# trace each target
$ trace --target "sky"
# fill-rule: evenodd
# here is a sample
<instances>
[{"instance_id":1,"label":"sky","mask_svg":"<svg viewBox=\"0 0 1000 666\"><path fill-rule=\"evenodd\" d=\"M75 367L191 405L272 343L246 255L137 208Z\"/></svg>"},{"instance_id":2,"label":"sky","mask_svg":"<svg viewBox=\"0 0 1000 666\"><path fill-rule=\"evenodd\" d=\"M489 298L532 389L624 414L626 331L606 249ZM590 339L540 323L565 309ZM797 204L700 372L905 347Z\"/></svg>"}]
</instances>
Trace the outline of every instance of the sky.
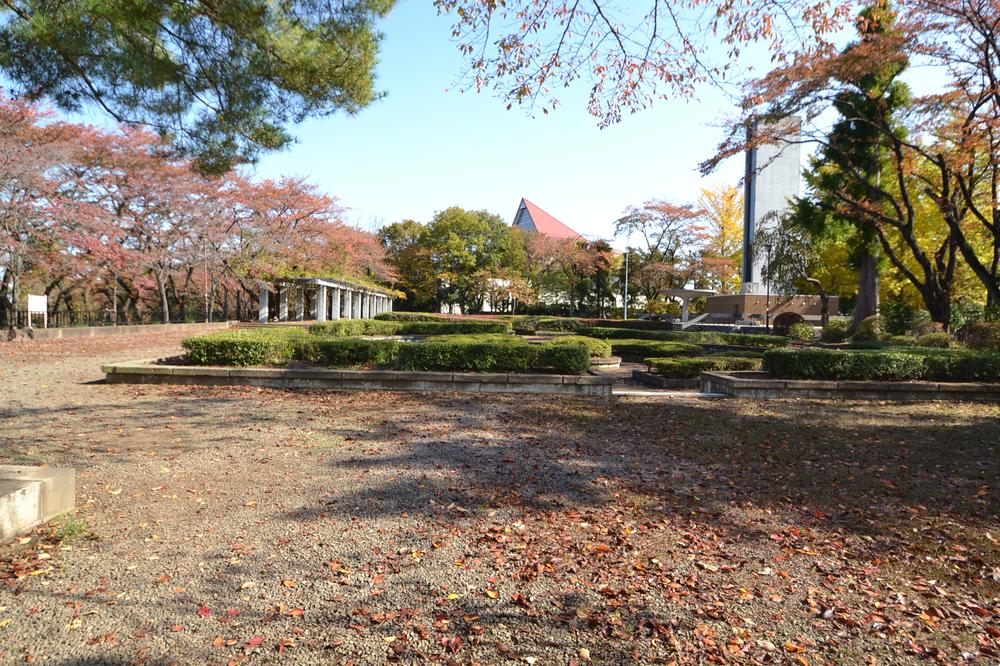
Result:
<instances>
[{"instance_id":1,"label":"sky","mask_svg":"<svg viewBox=\"0 0 1000 666\"><path fill-rule=\"evenodd\" d=\"M663 101L604 130L586 110L587 81L560 97L561 105L547 116L516 107L507 111L505 102L491 92L459 92L464 61L450 35L451 17L438 16L429 0L401 0L380 27L385 36L377 70L378 86L387 96L354 116L339 115L308 121L292 128L298 143L283 151L264 156L254 170L260 177L305 176L349 207L348 221L367 230L407 218L427 223L437 211L453 206L491 211L511 222L522 195L587 237L612 239L614 222L627 206L662 197L676 203L695 202L702 186L737 184L742 174L742 159L731 160L706 180L697 173L697 164L709 156L724 134L720 122L732 111L709 89L696 102Z\"/></svg>"}]
</instances>

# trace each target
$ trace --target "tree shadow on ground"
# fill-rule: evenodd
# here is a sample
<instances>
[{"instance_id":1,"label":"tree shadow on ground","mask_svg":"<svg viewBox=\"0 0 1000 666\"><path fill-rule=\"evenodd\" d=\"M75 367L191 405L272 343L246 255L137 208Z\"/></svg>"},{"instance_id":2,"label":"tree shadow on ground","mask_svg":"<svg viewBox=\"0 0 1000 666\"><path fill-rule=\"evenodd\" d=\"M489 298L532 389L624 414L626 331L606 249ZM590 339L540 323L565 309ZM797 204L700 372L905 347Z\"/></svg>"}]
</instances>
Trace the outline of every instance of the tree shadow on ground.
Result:
<instances>
[{"instance_id":1,"label":"tree shadow on ground","mask_svg":"<svg viewBox=\"0 0 1000 666\"><path fill-rule=\"evenodd\" d=\"M328 462L337 473L371 471L369 482L289 515L304 520L321 511L368 517L404 512L434 514L450 503L468 510L506 504L544 511L605 505L625 490L656 504L689 511L694 496L703 515L725 516L733 505L742 503L799 516L807 525L832 520L838 527L867 535L894 534L905 526L904 516L920 514L967 523L988 523L1000 516L1000 421L991 407L934 406L780 401L761 403L686 400L678 403L620 400L607 404L596 401L563 400L557 412L550 400L505 400L425 395L410 402L410 408L386 411L380 426L349 433L353 441L373 444L398 441L400 445ZM413 424L414 414L422 410L435 414L435 424Z\"/></svg>"}]
</instances>

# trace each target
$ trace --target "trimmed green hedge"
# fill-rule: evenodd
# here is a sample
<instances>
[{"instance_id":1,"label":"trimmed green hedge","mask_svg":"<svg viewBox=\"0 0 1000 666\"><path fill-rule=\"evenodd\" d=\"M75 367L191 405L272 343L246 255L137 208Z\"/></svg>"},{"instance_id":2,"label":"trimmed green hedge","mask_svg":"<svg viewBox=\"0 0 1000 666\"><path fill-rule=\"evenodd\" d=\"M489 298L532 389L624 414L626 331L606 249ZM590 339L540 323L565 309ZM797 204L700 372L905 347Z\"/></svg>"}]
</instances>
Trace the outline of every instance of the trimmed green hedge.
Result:
<instances>
[{"instance_id":1,"label":"trimmed green hedge","mask_svg":"<svg viewBox=\"0 0 1000 666\"><path fill-rule=\"evenodd\" d=\"M448 321L453 315L430 313L402 312L385 312L375 316L375 320L412 322L419 321L425 322L430 321Z\"/></svg>"},{"instance_id":2,"label":"trimmed green hedge","mask_svg":"<svg viewBox=\"0 0 1000 666\"><path fill-rule=\"evenodd\" d=\"M764 369L774 377L794 379L874 380L895 381L921 379L936 381L1000 381L1000 354L995 354L944 349L896 347L884 351L846 350L768 350L764 356Z\"/></svg>"},{"instance_id":3,"label":"trimmed green hedge","mask_svg":"<svg viewBox=\"0 0 1000 666\"><path fill-rule=\"evenodd\" d=\"M609 341L577 335L567 335L553 338L543 343L548 346L570 346L582 344L587 348L589 353L592 358L606 358L612 356L612 345Z\"/></svg>"},{"instance_id":4,"label":"trimmed green hedge","mask_svg":"<svg viewBox=\"0 0 1000 666\"><path fill-rule=\"evenodd\" d=\"M650 358L645 361L655 373L667 378L684 379L697 378L703 371L724 371L759 370L762 366L762 360L757 358L714 356L691 358Z\"/></svg>"},{"instance_id":5,"label":"trimmed green hedge","mask_svg":"<svg viewBox=\"0 0 1000 666\"><path fill-rule=\"evenodd\" d=\"M684 342L703 345L725 345L764 348L778 347L787 345L788 341L785 337L772 335L712 332L656 331L646 331L623 329L608 327L584 327L577 332L582 335L603 339L639 339Z\"/></svg>"},{"instance_id":6,"label":"trimmed green hedge","mask_svg":"<svg viewBox=\"0 0 1000 666\"><path fill-rule=\"evenodd\" d=\"M182 346L187 350L189 359L199 365L218 365L241 366L283 364L295 359L299 342L307 337L304 331L293 329L270 331L255 330L251 329L220 332L189 338L182 341Z\"/></svg>"},{"instance_id":7,"label":"trimmed green hedge","mask_svg":"<svg viewBox=\"0 0 1000 666\"><path fill-rule=\"evenodd\" d=\"M200 365L248 366L253 365L285 365L293 360L335 367L376 366L399 370L466 371L497 372L524 372L535 369L548 369L563 373L584 373L590 366L590 351L585 343L567 343L552 345L533 345L522 339L503 334L453 335L430 337L419 342L410 342L312 335L298 329L288 327L274 330L229 331L190 338L183 342L191 361Z\"/></svg>"},{"instance_id":8,"label":"trimmed green hedge","mask_svg":"<svg viewBox=\"0 0 1000 666\"><path fill-rule=\"evenodd\" d=\"M922 356L892 351L826 350L771 350L764 354L764 369L776 378L801 379L874 380L907 380L921 378L925 369Z\"/></svg>"},{"instance_id":9,"label":"trimmed green hedge","mask_svg":"<svg viewBox=\"0 0 1000 666\"><path fill-rule=\"evenodd\" d=\"M318 335L341 337L382 335L433 335L458 334L511 333L511 324L503 321L416 321L390 321L375 319L361 320L340 320L314 324L309 327L309 332Z\"/></svg>"},{"instance_id":10,"label":"trimmed green hedge","mask_svg":"<svg viewBox=\"0 0 1000 666\"><path fill-rule=\"evenodd\" d=\"M590 353L585 345L533 345L526 342L519 343L488 341L476 341L452 342L430 338L417 344L400 344L393 367L398 370L431 371L516 372L524 372L534 369L548 368L564 373L581 374L590 367Z\"/></svg>"},{"instance_id":11,"label":"trimmed green hedge","mask_svg":"<svg viewBox=\"0 0 1000 666\"><path fill-rule=\"evenodd\" d=\"M699 345L683 342L679 342L648 340L627 340L610 339L613 354L617 356L646 358L650 357L701 356L706 351Z\"/></svg>"}]
</instances>

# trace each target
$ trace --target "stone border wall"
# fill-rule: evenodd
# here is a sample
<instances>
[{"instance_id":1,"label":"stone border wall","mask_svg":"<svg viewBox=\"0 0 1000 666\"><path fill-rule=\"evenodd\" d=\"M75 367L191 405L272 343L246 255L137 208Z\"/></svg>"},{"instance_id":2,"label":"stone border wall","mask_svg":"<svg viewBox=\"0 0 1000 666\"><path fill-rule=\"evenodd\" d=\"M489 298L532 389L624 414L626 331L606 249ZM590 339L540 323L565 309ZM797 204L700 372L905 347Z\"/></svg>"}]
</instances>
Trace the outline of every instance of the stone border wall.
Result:
<instances>
[{"instance_id":1,"label":"stone border wall","mask_svg":"<svg viewBox=\"0 0 1000 666\"><path fill-rule=\"evenodd\" d=\"M698 389L701 381L697 378L666 378L656 374L642 370L634 369L632 372L632 378L639 383L656 388L673 389Z\"/></svg>"},{"instance_id":2,"label":"stone border wall","mask_svg":"<svg viewBox=\"0 0 1000 666\"><path fill-rule=\"evenodd\" d=\"M161 364L162 359L105 365L101 369L109 383L253 386L280 388L305 389L427 391L449 391L495 393L523 393L598 396L610 396L615 379L609 376L500 373L406 372L396 371L346 370L316 368L292 369L282 368L191 366Z\"/></svg>"},{"instance_id":3,"label":"stone border wall","mask_svg":"<svg viewBox=\"0 0 1000 666\"><path fill-rule=\"evenodd\" d=\"M189 323L134 325L83 327L18 329L18 340L44 340L70 338L99 337L176 332L192 334L230 328L234 322L225 321L209 323Z\"/></svg>"},{"instance_id":4,"label":"stone border wall","mask_svg":"<svg viewBox=\"0 0 1000 666\"><path fill-rule=\"evenodd\" d=\"M734 397L759 399L782 398L806 398L860 400L896 400L907 401L930 400L963 401L1000 401L1000 383L954 383L911 381L847 381L825 380L790 380L769 378L764 372L702 372L700 380L701 392L727 395Z\"/></svg>"}]
</instances>

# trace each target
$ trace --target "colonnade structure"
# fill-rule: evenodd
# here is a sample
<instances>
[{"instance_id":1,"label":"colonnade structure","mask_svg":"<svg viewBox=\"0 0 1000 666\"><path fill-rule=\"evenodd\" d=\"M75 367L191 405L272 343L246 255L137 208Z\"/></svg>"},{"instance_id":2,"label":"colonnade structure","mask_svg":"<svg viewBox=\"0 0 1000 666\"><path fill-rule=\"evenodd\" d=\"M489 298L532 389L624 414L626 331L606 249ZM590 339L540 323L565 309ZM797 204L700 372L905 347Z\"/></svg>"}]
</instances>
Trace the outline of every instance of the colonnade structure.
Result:
<instances>
[{"instance_id":1,"label":"colonnade structure","mask_svg":"<svg viewBox=\"0 0 1000 666\"><path fill-rule=\"evenodd\" d=\"M265 324L271 319L270 300L272 289L276 292L278 304L277 321L295 320L299 321L310 320L321 322L345 319L370 319L381 313L393 310L393 299L390 292L334 278L322 277L283 278L274 282L258 281L260 292L259 300L258 323ZM294 315L290 315L290 306L294 303Z\"/></svg>"}]
</instances>

